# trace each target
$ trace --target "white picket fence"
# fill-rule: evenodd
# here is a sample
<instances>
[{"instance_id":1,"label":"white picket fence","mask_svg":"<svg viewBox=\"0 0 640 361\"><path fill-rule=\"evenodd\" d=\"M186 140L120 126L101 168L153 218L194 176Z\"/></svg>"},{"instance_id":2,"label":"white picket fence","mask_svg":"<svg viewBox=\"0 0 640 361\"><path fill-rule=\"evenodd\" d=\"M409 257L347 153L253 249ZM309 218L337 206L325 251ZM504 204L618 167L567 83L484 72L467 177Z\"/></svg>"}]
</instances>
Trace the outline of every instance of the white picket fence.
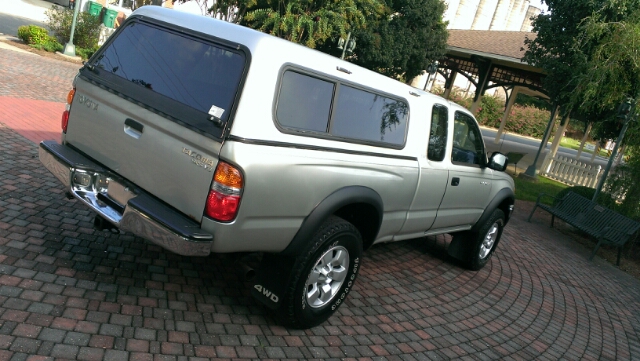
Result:
<instances>
[{"instance_id":1,"label":"white picket fence","mask_svg":"<svg viewBox=\"0 0 640 361\"><path fill-rule=\"evenodd\" d=\"M603 172L601 165L593 165L560 155L554 157L545 159L539 174L546 177L574 186L583 186L595 188Z\"/></svg>"}]
</instances>

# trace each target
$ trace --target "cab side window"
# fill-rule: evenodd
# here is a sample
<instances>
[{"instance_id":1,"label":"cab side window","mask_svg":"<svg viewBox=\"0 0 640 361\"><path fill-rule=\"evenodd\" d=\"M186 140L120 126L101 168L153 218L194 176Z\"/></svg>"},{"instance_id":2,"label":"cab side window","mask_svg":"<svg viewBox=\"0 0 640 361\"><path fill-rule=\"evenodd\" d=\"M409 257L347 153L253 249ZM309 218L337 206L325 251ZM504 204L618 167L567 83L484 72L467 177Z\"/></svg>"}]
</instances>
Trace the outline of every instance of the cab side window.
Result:
<instances>
[{"instance_id":1,"label":"cab side window","mask_svg":"<svg viewBox=\"0 0 640 361\"><path fill-rule=\"evenodd\" d=\"M454 119L453 149L452 152L452 162L457 164L483 166L485 162L484 157L484 145L480 130L473 118L466 114L461 112L456 112Z\"/></svg>"},{"instance_id":2,"label":"cab side window","mask_svg":"<svg viewBox=\"0 0 640 361\"><path fill-rule=\"evenodd\" d=\"M427 155L428 159L434 161L441 161L444 159L445 155L447 141L448 127L448 110L445 106L438 104L433 106L432 112L431 125Z\"/></svg>"}]
</instances>

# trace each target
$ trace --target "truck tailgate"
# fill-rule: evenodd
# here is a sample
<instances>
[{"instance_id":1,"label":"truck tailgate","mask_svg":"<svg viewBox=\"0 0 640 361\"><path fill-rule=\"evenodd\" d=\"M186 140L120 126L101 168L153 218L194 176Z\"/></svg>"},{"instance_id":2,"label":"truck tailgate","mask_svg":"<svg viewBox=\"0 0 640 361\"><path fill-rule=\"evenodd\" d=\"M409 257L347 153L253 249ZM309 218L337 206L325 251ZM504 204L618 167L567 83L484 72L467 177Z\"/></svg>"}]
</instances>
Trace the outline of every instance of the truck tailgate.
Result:
<instances>
[{"instance_id":1,"label":"truck tailgate","mask_svg":"<svg viewBox=\"0 0 640 361\"><path fill-rule=\"evenodd\" d=\"M217 162L226 124L232 116L248 66L247 56L243 47L197 33L179 32L141 17L132 16L120 27L80 71L74 83L76 91L69 112L68 126L64 141L90 158L200 223Z\"/></svg>"},{"instance_id":2,"label":"truck tailgate","mask_svg":"<svg viewBox=\"0 0 640 361\"><path fill-rule=\"evenodd\" d=\"M111 170L184 213L194 220L200 220L217 161L220 143L176 123L81 79L77 79L75 100L70 113L68 130L65 138L66 142Z\"/></svg>"}]
</instances>

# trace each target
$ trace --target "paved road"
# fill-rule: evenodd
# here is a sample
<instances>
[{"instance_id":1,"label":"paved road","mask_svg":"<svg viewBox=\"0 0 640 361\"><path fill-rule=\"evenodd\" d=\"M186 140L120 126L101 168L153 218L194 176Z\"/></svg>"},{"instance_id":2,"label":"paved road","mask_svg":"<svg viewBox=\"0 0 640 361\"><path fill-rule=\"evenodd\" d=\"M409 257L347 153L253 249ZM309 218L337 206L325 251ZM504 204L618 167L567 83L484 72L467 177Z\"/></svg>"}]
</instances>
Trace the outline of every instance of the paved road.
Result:
<instances>
[{"instance_id":1,"label":"paved road","mask_svg":"<svg viewBox=\"0 0 640 361\"><path fill-rule=\"evenodd\" d=\"M249 284L242 280L231 257L216 255L204 258L180 257L127 234L114 234L92 230L92 214L74 201L67 200L58 182L39 164L31 119L40 117L40 125L58 124L60 112L47 109L61 105L77 65L0 49L0 178L0 360L38 360L67 359L90 360L167 360L242 359L481 360L631 360L640 358L640 282L599 259L587 261L589 250L577 245L567 227L559 226L564 233L548 227L549 218L540 214L530 223L525 222L528 204L520 202L493 258L483 270L476 272L465 271L445 255L450 238L443 236L375 246L365 254L359 279L347 301L327 323L306 331L278 327L267 311L249 296ZM23 114L16 123L9 112Z\"/></svg>"},{"instance_id":2,"label":"paved road","mask_svg":"<svg viewBox=\"0 0 640 361\"><path fill-rule=\"evenodd\" d=\"M517 167L523 170L533 163L536 154L540 145L540 140L521 136L514 134L507 134L506 132L497 144L494 142L497 131L493 129L481 128L486 145L489 151L499 151L505 154L509 152L523 153L526 154L518 164ZM592 163L591 160L592 154L583 152L580 158L581 161L589 164L600 165L603 169L606 165L609 159L598 156L597 155ZM573 159L577 156L577 151L575 150L562 147L558 147L558 153ZM551 143L548 143L538 160L538 170L544 160L545 155L549 153Z\"/></svg>"},{"instance_id":3,"label":"paved road","mask_svg":"<svg viewBox=\"0 0 640 361\"><path fill-rule=\"evenodd\" d=\"M8 35L16 36L18 27L25 25L35 25L47 28L46 25L42 22L35 21L31 19L12 15L0 13L0 33Z\"/></svg>"}]
</instances>

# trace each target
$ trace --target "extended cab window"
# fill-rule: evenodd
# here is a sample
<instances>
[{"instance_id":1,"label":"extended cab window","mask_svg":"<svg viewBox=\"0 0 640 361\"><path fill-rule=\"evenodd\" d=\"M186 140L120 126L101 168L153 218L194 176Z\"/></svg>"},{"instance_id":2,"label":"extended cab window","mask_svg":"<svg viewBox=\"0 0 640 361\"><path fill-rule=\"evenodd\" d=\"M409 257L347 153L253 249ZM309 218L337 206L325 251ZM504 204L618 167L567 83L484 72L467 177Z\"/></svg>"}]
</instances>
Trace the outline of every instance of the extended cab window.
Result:
<instances>
[{"instance_id":1,"label":"extended cab window","mask_svg":"<svg viewBox=\"0 0 640 361\"><path fill-rule=\"evenodd\" d=\"M445 155L448 130L448 109L442 105L437 104L433 106L432 113L431 125L427 155L429 160L436 161L442 161Z\"/></svg>"},{"instance_id":2,"label":"extended cab window","mask_svg":"<svg viewBox=\"0 0 640 361\"><path fill-rule=\"evenodd\" d=\"M144 104L197 127L204 128L212 115L224 121L228 119L241 79L245 64L245 57L243 53L193 37L141 22L131 22L95 57L91 59L91 64L96 71L83 73L89 77L95 77L99 81L105 81L119 92Z\"/></svg>"},{"instance_id":3,"label":"extended cab window","mask_svg":"<svg viewBox=\"0 0 640 361\"><path fill-rule=\"evenodd\" d=\"M397 148L404 146L408 116L408 106L406 102L376 92L364 90L333 81L304 74L295 71L287 70L282 76L276 109L276 117L278 122L282 127L296 131L309 131L320 135L324 134L369 143L376 143Z\"/></svg>"},{"instance_id":4,"label":"extended cab window","mask_svg":"<svg viewBox=\"0 0 640 361\"><path fill-rule=\"evenodd\" d=\"M482 136L479 128L473 118L466 114L459 111L455 112L453 141L452 162L459 164L476 165L480 166L484 165L484 144L482 140Z\"/></svg>"}]
</instances>

